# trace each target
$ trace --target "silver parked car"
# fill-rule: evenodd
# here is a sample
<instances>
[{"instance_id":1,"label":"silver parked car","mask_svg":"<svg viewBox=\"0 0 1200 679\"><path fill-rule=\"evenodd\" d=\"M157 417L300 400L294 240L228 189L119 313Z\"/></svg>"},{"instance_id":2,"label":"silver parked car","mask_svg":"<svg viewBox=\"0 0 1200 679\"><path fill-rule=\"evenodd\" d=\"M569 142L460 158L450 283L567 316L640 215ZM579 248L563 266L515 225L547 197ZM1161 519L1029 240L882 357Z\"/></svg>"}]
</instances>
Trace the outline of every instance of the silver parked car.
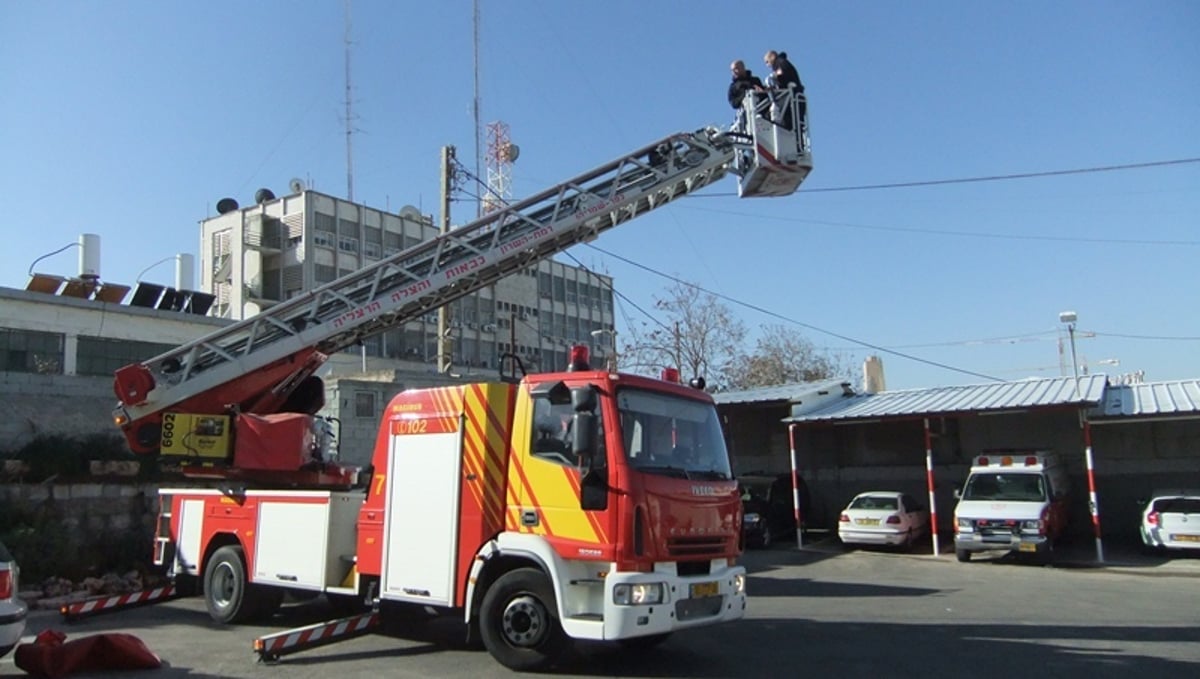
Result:
<instances>
[{"instance_id":1,"label":"silver parked car","mask_svg":"<svg viewBox=\"0 0 1200 679\"><path fill-rule=\"evenodd\" d=\"M1140 529L1142 540L1147 547L1154 549L1187 549L1200 550L1200 490L1157 491L1147 502L1143 511Z\"/></svg>"},{"instance_id":2,"label":"silver parked car","mask_svg":"<svg viewBox=\"0 0 1200 679\"><path fill-rule=\"evenodd\" d=\"M19 581L19 569L15 560L4 544L0 542L0 658L10 652L19 642L25 630L27 607L17 596Z\"/></svg>"}]
</instances>

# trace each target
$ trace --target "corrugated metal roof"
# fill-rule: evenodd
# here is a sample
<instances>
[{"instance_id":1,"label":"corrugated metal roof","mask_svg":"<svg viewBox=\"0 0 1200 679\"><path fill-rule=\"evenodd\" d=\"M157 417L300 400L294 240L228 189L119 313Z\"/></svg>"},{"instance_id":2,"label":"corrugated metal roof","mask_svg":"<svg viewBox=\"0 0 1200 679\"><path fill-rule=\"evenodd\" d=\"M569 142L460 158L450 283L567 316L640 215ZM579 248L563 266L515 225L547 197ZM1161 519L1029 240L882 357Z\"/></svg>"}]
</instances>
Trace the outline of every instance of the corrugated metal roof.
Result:
<instances>
[{"instance_id":1,"label":"corrugated metal roof","mask_svg":"<svg viewBox=\"0 0 1200 679\"><path fill-rule=\"evenodd\" d=\"M1079 393L1077 397L1075 379L1071 377L1026 380L977 385L953 386L864 394L845 397L832 404L811 412L786 418L785 422L841 421L849 420L911 417L955 413L969 413L1060 406L1072 404L1095 405L1100 403L1104 395L1106 380L1104 374L1079 377Z\"/></svg>"},{"instance_id":2,"label":"corrugated metal roof","mask_svg":"<svg viewBox=\"0 0 1200 679\"><path fill-rule=\"evenodd\" d=\"M778 402L794 403L809 399L824 392L842 393L841 380L830 380L818 382L805 382L744 390L716 393L712 395L715 400L719 405L749 403Z\"/></svg>"},{"instance_id":3,"label":"corrugated metal roof","mask_svg":"<svg viewBox=\"0 0 1200 679\"><path fill-rule=\"evenodd\" d=\"M1154 382L1126 385L1109 386L1106 392L1104 401L1089 414L1095 418L1190 416L1200 417L1200 380L1183 380Z\"/></svg>"}]
</instances>

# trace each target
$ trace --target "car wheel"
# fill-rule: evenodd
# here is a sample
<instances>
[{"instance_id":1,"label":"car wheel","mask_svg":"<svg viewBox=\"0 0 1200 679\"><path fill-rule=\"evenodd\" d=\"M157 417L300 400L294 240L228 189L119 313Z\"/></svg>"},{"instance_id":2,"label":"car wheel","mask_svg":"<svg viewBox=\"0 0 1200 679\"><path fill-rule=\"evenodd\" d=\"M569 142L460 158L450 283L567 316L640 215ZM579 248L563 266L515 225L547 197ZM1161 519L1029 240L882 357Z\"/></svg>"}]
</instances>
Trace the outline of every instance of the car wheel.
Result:
<instances>
[{"instance_id":1,"label":"car wheel","mask_svg":"<svg viewBox=\"0 0 1200 679\"><path fill-rule=\"evenodd\" d=\"M960 550L956 550L956 557L959 562L969 562L971 558L971 553L967 550L958 549Z\"/></svg>"},{"instance_id":2,"label":"car wheel","mask_svg":"<svg viewBox=\"0 0 1200 679\"><path fill-rule=\"evenodd\" d=\"M480 614L480 633L486 648L500 663L515 671L536 671L550 667L567 649L568 643L559 621L555 596L550 581L544 573L534 568L520 568L504 574L489 587L483 598Z\"/></svg>"}]
</instances>

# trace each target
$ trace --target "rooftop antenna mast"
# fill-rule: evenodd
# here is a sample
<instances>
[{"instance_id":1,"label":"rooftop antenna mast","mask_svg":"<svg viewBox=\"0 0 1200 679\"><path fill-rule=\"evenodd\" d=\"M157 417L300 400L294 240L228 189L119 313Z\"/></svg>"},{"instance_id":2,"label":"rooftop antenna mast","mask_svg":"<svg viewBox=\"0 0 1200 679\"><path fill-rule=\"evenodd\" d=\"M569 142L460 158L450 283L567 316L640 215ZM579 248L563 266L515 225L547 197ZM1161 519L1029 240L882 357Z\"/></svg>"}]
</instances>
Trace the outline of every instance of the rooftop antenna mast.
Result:
<instances>
[{"instance_id":1,"label":"rooftop antenna mast","mask_svg":"<svg viewBox=\"0 0 1200 679\"><path fill-rule=\"evenodd\" d=\"M479 31L480 17L479 0L474 0L473 5L473 59L474 89L473 93L474 141L474 173L476 178L480 177L480 162L481 150L480 137L481 133L480 124L481 107L479 89L480 78L479 69ZM477 201L477 217L483 216L485 200Z\"/></svg>"},{"instance_id":2,"label":"rooftop antenna mast","mask_svg":"<svg viewBox=\"0 0 1200 679\"><path fill-rule=\"evenodd\" d=\"M344 44L345 56L345 119L347 182L347 200L354 202L353 185L352 137L353 131L352 104L351 61L351 0L345 0L344 6L345 14Z\"/></svg>"}]
</instances>

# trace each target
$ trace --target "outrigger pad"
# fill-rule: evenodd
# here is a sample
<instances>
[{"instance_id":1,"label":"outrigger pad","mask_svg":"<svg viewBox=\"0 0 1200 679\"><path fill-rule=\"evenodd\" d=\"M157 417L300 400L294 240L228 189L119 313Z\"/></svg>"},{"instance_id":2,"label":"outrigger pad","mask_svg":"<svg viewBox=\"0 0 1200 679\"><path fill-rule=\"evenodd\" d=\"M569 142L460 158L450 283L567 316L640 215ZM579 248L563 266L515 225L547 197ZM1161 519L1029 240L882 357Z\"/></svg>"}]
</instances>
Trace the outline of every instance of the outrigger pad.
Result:
<instances>
[{"instance_id":1,"label":"outrigger pad","mask_svg":"<svg viewBox=\"0 0 1200 679\"><path fill-rule=\"evenodd\" d=\"M66 635L56 630L48 629L38 634L34 642L18 645L14 655L14 660L17 667L34 676L55 679L66 676L74 672L155 669L162 666L160 658L148 649L142 640L135 636L123 633L104 633L66 642Z\"/></svg>"}]
</instances>

